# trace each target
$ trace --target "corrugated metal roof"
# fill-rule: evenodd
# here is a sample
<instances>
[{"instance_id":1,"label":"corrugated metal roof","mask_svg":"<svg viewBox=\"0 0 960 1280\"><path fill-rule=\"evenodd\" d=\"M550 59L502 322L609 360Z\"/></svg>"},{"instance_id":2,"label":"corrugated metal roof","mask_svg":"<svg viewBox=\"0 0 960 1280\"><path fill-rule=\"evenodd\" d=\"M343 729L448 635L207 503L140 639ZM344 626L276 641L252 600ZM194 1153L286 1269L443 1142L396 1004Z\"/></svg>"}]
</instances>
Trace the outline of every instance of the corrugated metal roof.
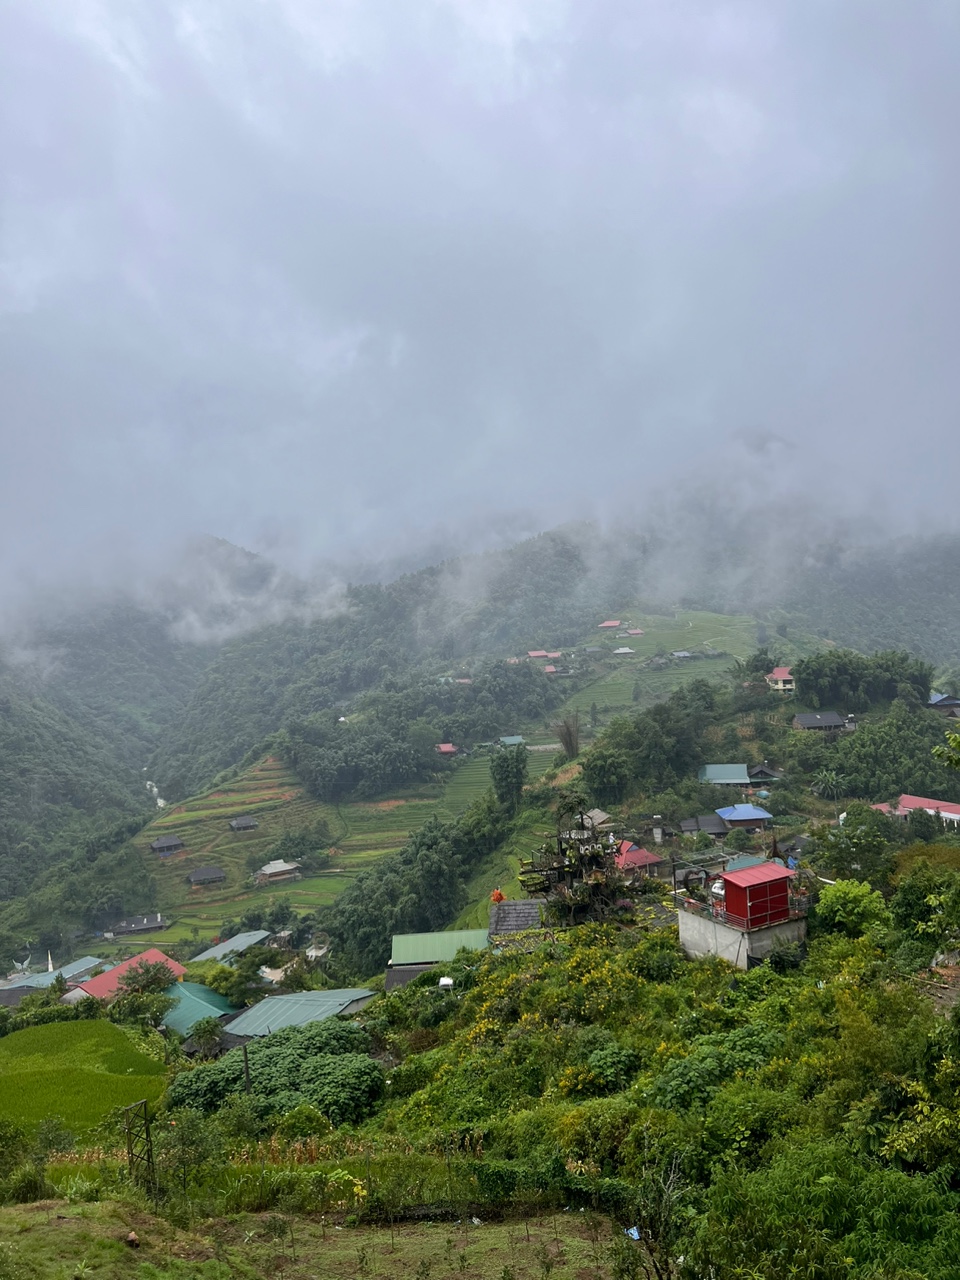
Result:
<instances>
[{"instance_id":1,"label":"corrugated metal roof","mask_svg":"<svg viewBox=\"0 0 960 1280\"><path fill-rule=\"evenodd\" d=\"M737 764L710 764L702 766L699 771L698 780L702 783L734 785L750 785L750 779L746 763Z\"/></svg>"},{"instance_id":2,"label":"corrugated metal roof","mask_svg":"<svg viewBox=\"0 0 960 1280\"><path fill-rule=\"evenodd\" d=\"M460 949L479 950L485 949L489 943L487 931L481 929L398 935L393 936L391 960L393 964L439 963L452 960Z\"/></svg>"},{"instance_id":3,"label":"corrugated metal roof","mask_svg":"<svg viewBox=\"0 0 960 1280\"><path fill-rule=\"evenodd\" d=\"M720 878L725 882L741 887L748 887L756 885L765 884L793 877L797 873L779 864L770 862L765 862L759 865L732 872L720 872Z\"/></svg>"},{"instance_id":4,"label":"corrugated metal roof","mask_svg":"<svg viewBox=\"0 0 960 1280\"><path fill-rule=\"evenodd\" d=\"M256 930L238 934L227 940L211 947L197 956L192 958L191 963L201 962L209 960L222 960L227 956L233 954L241 954L247 949L261 942L270 937L270 930Z\"/></svg>"},{"instance_id":5,"label":"corrugated metal roof","mask_svg":"<svg viewBox=\"0 0 960 1280\"><path fill-rule=\"evenodd\" d=\"M250 1037L264 1036L288 1026L301 1026L337 1015L356 1001L372 998L374 993L367 989L340 989L325 991L312 991L269 997L238 1015L227 1024L227 1029L231 1035Z\"/></svg>"},{"instance_id":6,"label":"corrugated metal roof","mask_svg":"<svg viewBox=\"0 0 960 1280\"><path fill-rule=\"evenodd\" d=\"M77 990L82 989L87 994L101 999L110 998L116 994L120 980L127 970L143 962L165 964L176 978L186 974L185 968L156 948L149 948L143 952L119 964L109 971L83 982Z\"/></svg>"},{"instance_id":7,"label":"corrugated metal roof","mask_svg":"<svg viewBox=\"0 0 960 1280\"><path fill-rule=\"evenodd\" d=\"M207 1017L216 1017L234 1010L227 999L202 984L187 982L178 982L164 990L164 995L176 1000L177 1004L168 1012L164 1019L164 1025L171 1028L184 1036L188 1035L195 1024Z\"/></svg>"},{"instance_id":8,"label":"corrugated metal roof","mask_svg":"<svg viewBox=\"0 0 960 1280\"><path fill-rule=\"evenodd\" d=\"M17 981L17 985L38 989L43 989L52 985L58 974L62 974L66 980L79 978L98 967L108 969L113 966L103 960L95 957L87 956L60 967L51 972L30 975Z\"/></svg>"},{"instance_id":9,"label":"corrugated metal roof","mask_svg":"<svg viewBox=\"0 0 960 1280\"><path fill-rule=\"evenodd\" d=\"M716 814L725 821L770 820L772 815L760 807L749 804L738 804L715 810Z\"/></svg>"}]
</instances>

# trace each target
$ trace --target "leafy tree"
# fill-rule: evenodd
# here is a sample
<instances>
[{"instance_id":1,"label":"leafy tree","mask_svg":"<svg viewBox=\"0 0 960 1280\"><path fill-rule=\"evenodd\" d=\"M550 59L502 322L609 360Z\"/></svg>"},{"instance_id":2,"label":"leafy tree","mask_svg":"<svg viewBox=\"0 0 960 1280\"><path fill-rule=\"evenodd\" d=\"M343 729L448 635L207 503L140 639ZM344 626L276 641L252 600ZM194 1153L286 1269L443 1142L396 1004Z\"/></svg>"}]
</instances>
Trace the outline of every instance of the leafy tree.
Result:
<instances>
[{"instance_id":1,"label":"leafy tree","mask_svg":"<svg viewBox=\"0 0 960 1280\"><path fill-rule=\"evenodd\" d=\"M153 995L160 994L176 981L176 976L165 962L153 962L146 960L141 960L124 971L117 983L117 989L122 994Z\"/></svg>"},{"instance_id":2,"label":"leafy tree","mask_svg":"<svg viewBox=\"0 0 960 1280\"><path fill-rule=\"evenodd\" d=\"M523 788L527 780L528 768L528 752L523 743L513 747L501 747L494 752L490 761L490 770L494 791L498 801L511 813L516 811L521 803Z\"/></svg>"},{"instance_id":3,"label":"leafy tree","mask_svg":"<svg viewBox=\"0 0 960 1280\"><path fill-rule=\"evenodd\" d=\"M826 930L843 933L852 938L890 926L891 918L880 891L872 890L869 883L855 880L845 879L823 887L817 904L816 917L819 924Z\"/></svg>"},{"instance_id":4,"label":"leafy tree","mask_svg":"<svg viewBox=\"0 0 960 1280\"><path fill-rule=\"evenodd\" d=\"M190 1031L190 1037L200 1050L201 1056L205 1058L212 1057L220 1047L223 1041L224 1029L223 1025L218 1018L211 1016L199 1020Z\"/></svg>"},{"instance_id":5,"label":"leafy tree","mask_svg":"<svg viewBox=\"0 0 960 1280\"><path fill-rule=\"evenodd\" d=\"M625 753L600 743L591 748L584 758L582 765L583 779L590 793L598 804L616 804L624 799L630 782L630 771L628 758Z\"/></svg>"}]
</instances>

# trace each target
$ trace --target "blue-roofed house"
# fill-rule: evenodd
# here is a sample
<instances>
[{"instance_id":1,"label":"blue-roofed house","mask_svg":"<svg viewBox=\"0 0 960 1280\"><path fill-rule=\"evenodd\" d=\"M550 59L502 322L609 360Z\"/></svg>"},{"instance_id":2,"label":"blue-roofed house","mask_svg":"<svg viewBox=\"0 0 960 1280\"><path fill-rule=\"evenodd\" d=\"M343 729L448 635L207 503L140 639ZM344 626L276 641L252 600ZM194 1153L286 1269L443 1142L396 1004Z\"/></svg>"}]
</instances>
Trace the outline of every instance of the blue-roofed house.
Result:
<instances>
[{"instance_id":1,"label":"blue-roofed house","mask_svg":"<svg viewBox=\"0 0 960 1280\"><path fill-rule=\"evenodd\" d=\"M69 985L75 985L91 974L94 969L109 970L113 965L97 957L86 956L50 971L31 975L17 981L18 986L28 987L34 990L48 988L53 984L58 974L62 975Z\"/></svg>"},{"instance_id":2,"label":"blue-roofed house","mask_svg":"<svg viewBox=\"0 0 960 1280\"><path fill-rule=\"evenodd\" d=\"M265 1036L287 1027L298 1027L339 1015L359 1012L376 994L368 989L340 989L336 990L308 991L268 997L237 1015L224 1024L230 1037L251 1038Z\"/></svg>"},{"instance_id":3,"label":"blue-roofed house","mask_svg":"<svg viewBox=\"0 0 960 1280\"><path fill-rule=\"evenodd\" d=\"M499 744L504 747L515 747L524 745L525 739L520 735L508 735L499 737Z\"/></svg>"},{"instance_id":4,"label":"blue-roofed house","mask_svg":"<svg viewBox=\"0 0 960 1280\"><path fill-rule=\"evenodd\" d=\"M252 946L263 944L271 935L270 931L261 929L238 934L227 940L214 945L192 959L190 963L204 962L212 959L223 964L229 956L242 954Z\"/></svg>"},{"instance_id":5,"label":"blue-roofed house","mask_svg":"<svg viewBox=\"0 0 960 1280\"><path fill-rule=\"evenodd\" d=\"M236 1011L227 999L202 984L190 982L176 982L162 993L176 1002L163 1019L163 1026L174 1030L183 1036L187 1036L198 1022L209 1017L219 1017Z\"/></svg>"},{"instance_id":6,"label":"blue-roofed house","mask_svg":"<svg viewBox=\"0 0 960 1280\"><path fill-rule=\"evenodd\" d=\"M750 804L738 804L715 810L716 814L724 823L728 829L742 828L763 829L767 821L772 820L772 815L760 807Z\"/></svg>"}]
</instances>

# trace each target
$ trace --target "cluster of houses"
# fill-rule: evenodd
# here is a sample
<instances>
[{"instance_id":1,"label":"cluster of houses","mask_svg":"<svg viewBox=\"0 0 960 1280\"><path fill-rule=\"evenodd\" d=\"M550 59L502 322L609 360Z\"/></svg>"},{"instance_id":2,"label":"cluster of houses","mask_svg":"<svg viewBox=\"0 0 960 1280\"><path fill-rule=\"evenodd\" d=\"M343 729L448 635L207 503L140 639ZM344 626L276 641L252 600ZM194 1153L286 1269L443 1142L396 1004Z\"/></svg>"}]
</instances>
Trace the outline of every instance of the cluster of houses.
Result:
<instances>
[{"instance_id":1,"label":"cluster of houses","mask_svg":"<svg viewBox=\"0 0 960 1280\"><path fill-rule=\"evenodd\" d=\"M121 979L130 969L144 963L166 965L173 980L163 993L175 1003L164 1017L162 1027L187 1038L200 1021L214 1016L223 1026L220 1052L287 1027L301 1026L341 1014L359 1012L375 994L367 988L310 991L284 995L270 995L249 1008L237 1010L225 998L203 984L184 980L188 969L155 947L115 964L90 955L56 969L49 960L47 973L16 976L0 989L0 1006L16 1008L24 998L50 987L60 975L68 986L60 1002L72 1005L89 996L110 1003L121 994ZM268 929L241 933L200 953L193 962L213 961L228 965L252 947L282 943L282 935L272 937ZM260 969L265 983L282 978L282 970ZM188 1053L195 1049L188 1038L183 1048Z\"/></svg>"}]
</instances>

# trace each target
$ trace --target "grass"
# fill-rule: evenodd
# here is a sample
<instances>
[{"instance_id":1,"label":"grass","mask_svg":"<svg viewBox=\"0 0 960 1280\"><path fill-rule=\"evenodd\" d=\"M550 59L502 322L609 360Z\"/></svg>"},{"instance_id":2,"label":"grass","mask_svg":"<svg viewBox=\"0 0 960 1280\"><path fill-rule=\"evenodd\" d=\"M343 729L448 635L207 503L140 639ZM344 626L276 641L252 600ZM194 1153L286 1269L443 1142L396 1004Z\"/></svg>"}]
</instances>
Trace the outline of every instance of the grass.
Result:
<instances>
[{"instance_id":1,"label":"grass","mask_svg":"<svg viewBox=\"0 0 960 1280\"><path fill-rule=\"evenodd\" d=\"M607 1252L615 1230L608 1221L588 1214L560 1213L531 1219L474 1225L466 1218L463 1223L398 1224L393 1227L342 1227L310 1218L269 1214L205 1221L193 1231L179 1229L143 1211L115 1202L73 1205L59 1200L0 1209L0 1264L6 1264L5 1274L67 1277L84 1273L102 1280L228 1280L232 1277L340 1280L393 1280L397 1276L435 1280L536 1280L552 1274L558 1280L589 1276L589 1280L609 1280L613 1273ZM136 1232L140 1248L131 1251L124 1242L131 1229Z\"/></svg>"},{"instance_id":2,"label":"grass","mask_svg":"<svg viewBox=\"0 0 960 1280\"><path fill-rule=\"evenodd\" d=\"M59 1114L71 1130L84 1131L94 1127L109 1110L146 1098L157 1100L165 1085L165 1067L137 1050L123 1031L113 1024L99 1020L48 1024L19 1031L0 1040L0 1115L32 1128L52 1112Z\"/></svg>"}]
</instances>

